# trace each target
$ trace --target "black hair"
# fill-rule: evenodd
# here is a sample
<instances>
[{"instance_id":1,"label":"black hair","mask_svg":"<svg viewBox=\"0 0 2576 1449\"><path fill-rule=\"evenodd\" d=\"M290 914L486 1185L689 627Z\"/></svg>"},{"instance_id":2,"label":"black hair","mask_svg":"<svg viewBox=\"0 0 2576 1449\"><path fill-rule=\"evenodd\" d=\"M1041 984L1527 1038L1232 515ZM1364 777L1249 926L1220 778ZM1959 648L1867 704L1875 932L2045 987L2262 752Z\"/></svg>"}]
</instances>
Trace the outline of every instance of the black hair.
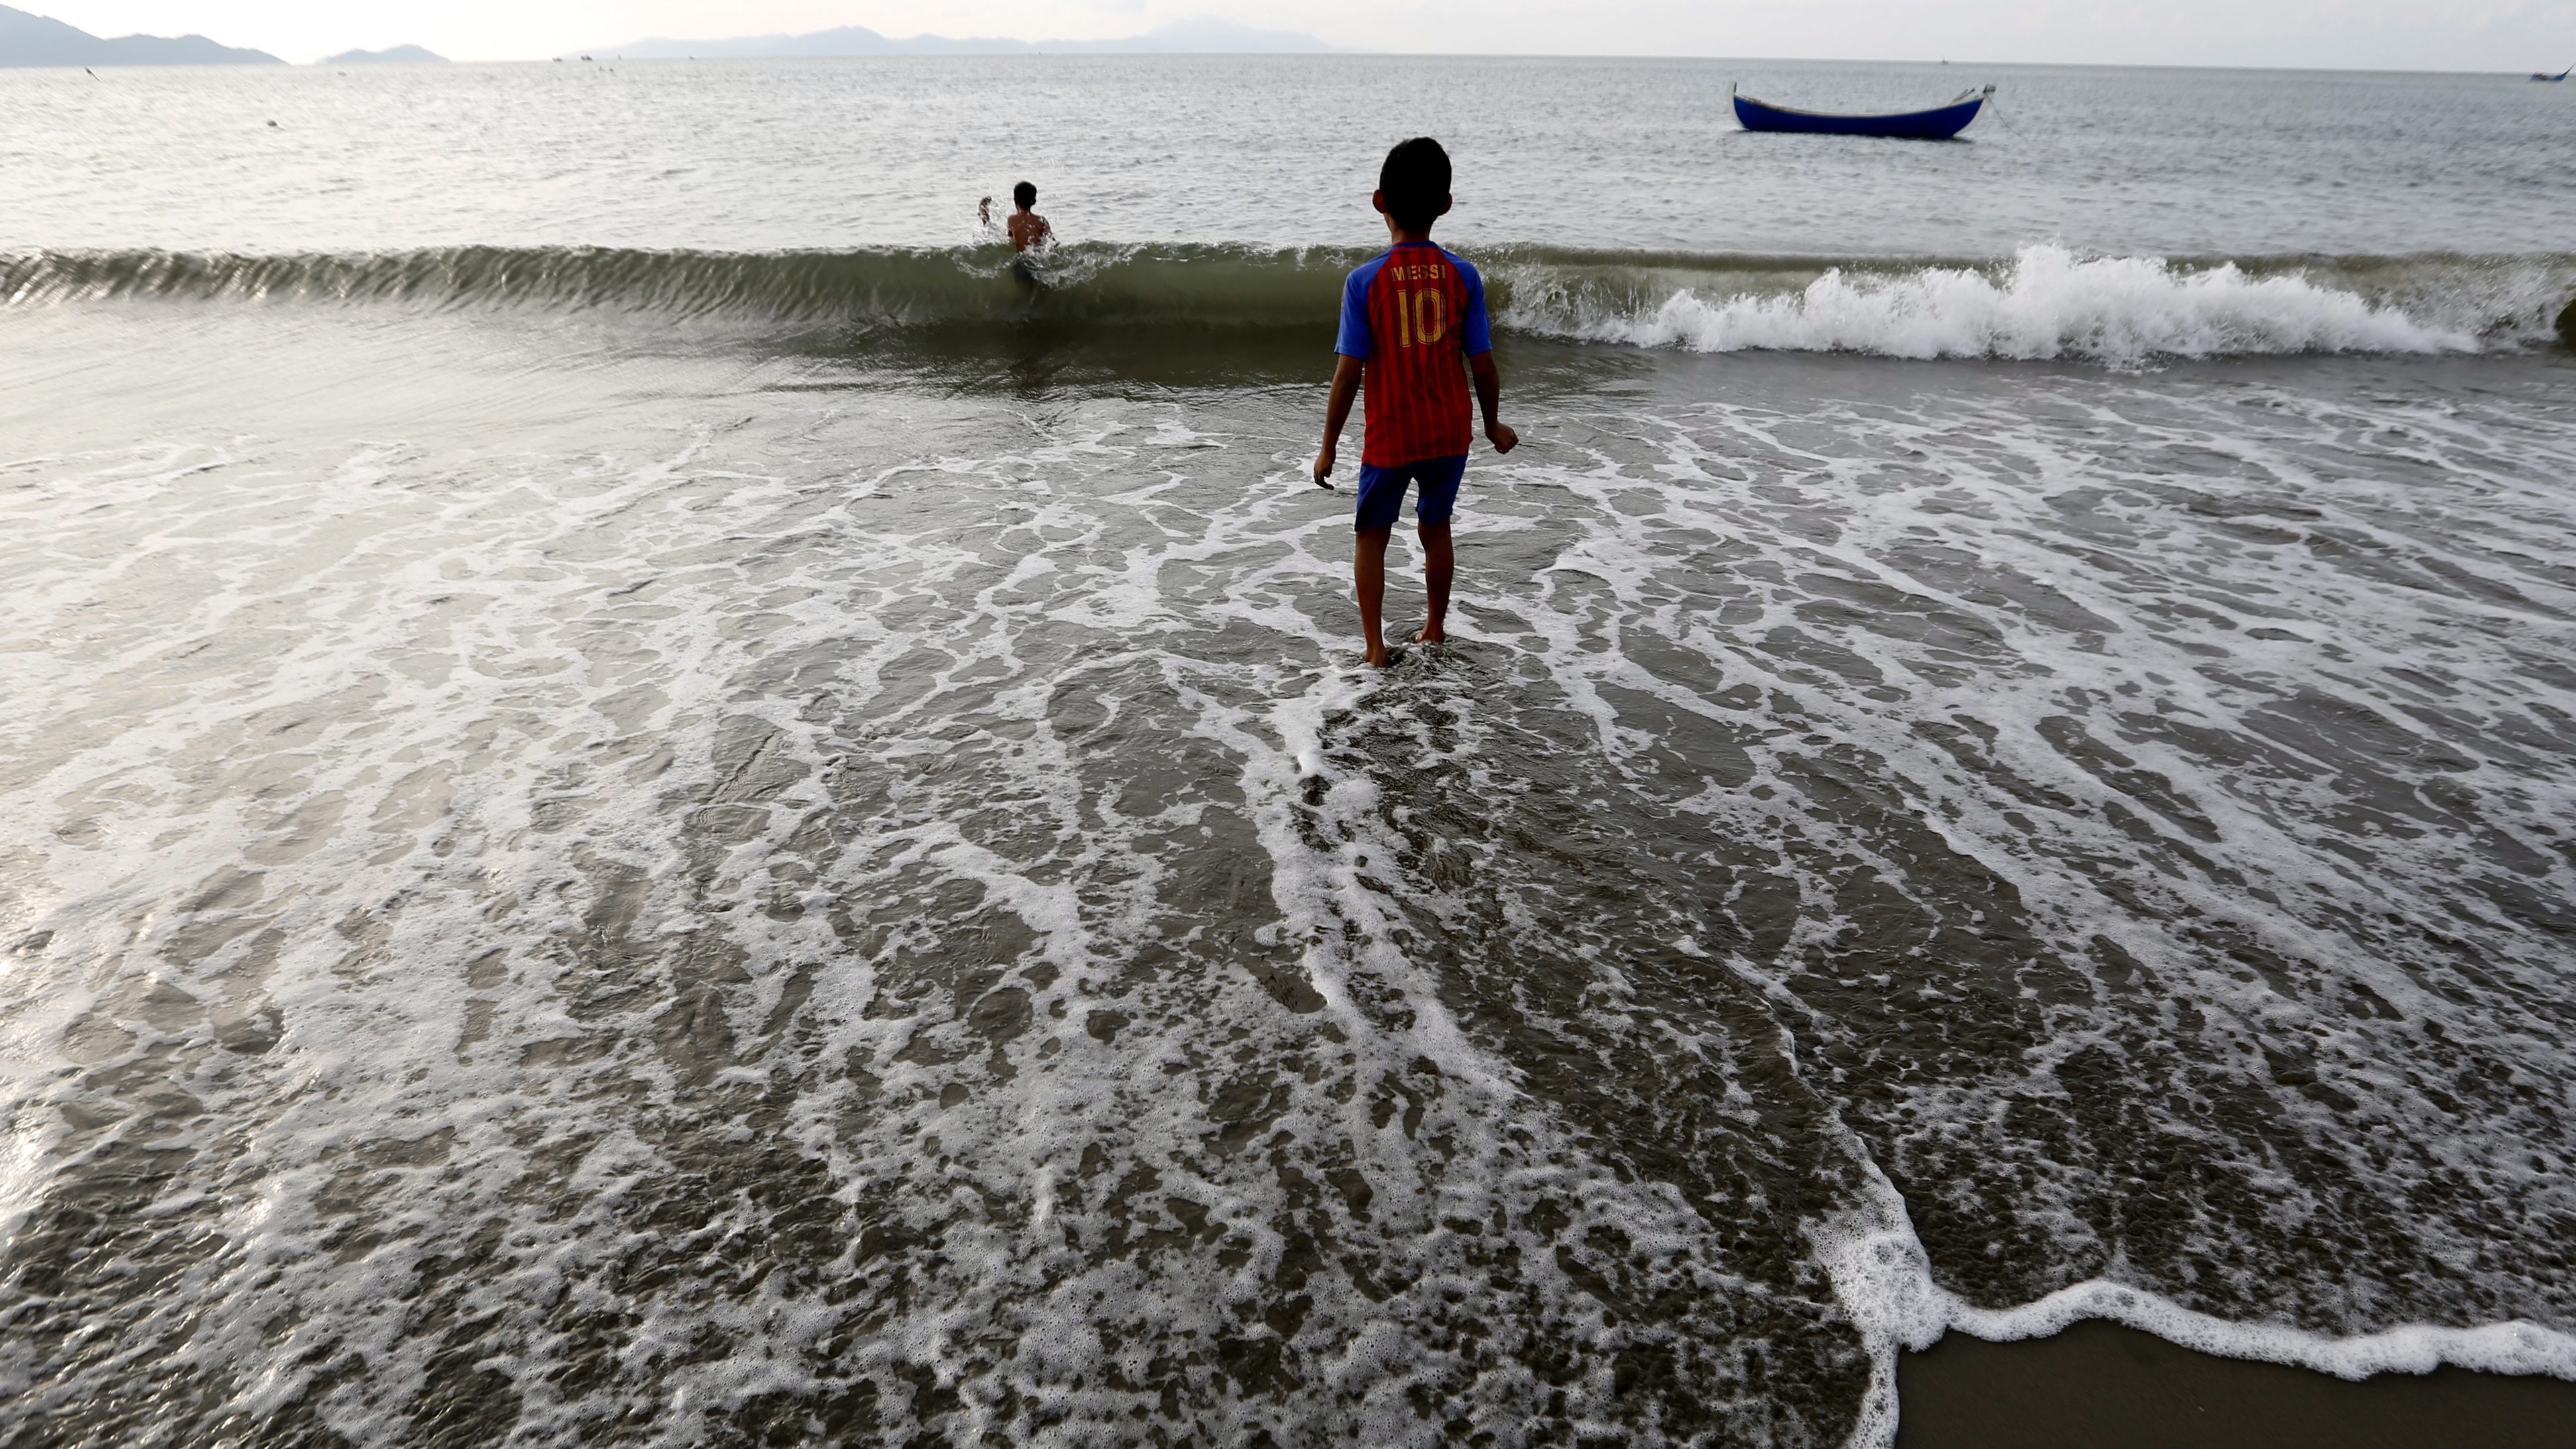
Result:
<instances>
[{"instance_id":1,"label":"black hair","mask_svg":"<svg viewBox=\"0 0 2576 1449\"><path fill-rule=\"evenodd\" d=\"M1452 165L1444 149L1434 138L1418 137L1403 141L1391 149L1382 165L1379 181L1386 213L1405 231L1426 232L1446 208L1452 184Z\"/></svg>"},{"instance_id":2,"label":"black hair","mask_svg":"<svg viewBox=\"0 0 2576 1449\"><path fill-rule=\"evenodd\" d=\"M1033 207L1037 197L1037 190L1033 183L1026 181L1019 181L1013 189L1014 202L1018 207Z\"/></svg>"}]
</instances>

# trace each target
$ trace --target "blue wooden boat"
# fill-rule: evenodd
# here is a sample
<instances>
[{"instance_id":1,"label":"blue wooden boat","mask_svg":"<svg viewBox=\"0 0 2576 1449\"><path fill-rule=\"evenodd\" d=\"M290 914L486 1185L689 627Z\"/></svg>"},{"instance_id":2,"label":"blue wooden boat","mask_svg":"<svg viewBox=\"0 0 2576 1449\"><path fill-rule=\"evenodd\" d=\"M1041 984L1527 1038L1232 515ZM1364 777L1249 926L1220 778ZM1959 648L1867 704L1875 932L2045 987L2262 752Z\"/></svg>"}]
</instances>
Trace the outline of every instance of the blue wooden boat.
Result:
<instances>
[{"instance_id":1,"label":"blue wooden boat","mask_svg":"<svg viewBox=\"0 0 2576 1449\"><path fill-rule=\"evenodd\" d=\"M1926 139L1950 139L1976 119L1996 88L1990 85L1980 90L1970 90L1945 106L1908 113L1872 115L1822 113L1770 105L1729 91L1739 121L1745 130Z\"/></svg>"},{"instance_id":2,"label":"blue wooden boat","mask_svg":"<svg viewBox=\"0 0 2576 1449\"><path fill-rule=\"evenodd\" d=\"M2566 69L2555 75L2534 72L2529 79L2535 82L2556 83L2565 82L2571 72Z\"/></svg>"}]
</instances>

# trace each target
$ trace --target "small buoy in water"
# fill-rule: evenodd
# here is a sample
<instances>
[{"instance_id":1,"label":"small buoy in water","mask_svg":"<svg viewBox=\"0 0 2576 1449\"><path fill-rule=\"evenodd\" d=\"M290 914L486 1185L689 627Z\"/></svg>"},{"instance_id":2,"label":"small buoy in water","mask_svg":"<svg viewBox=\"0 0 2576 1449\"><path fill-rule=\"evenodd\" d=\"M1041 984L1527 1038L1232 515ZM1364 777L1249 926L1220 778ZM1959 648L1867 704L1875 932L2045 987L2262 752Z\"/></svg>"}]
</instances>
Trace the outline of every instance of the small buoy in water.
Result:
<instances>
[{"instance_id":1,"label":"small buoy in water","mask_svg":"<svg viewBox=\"0 0 2576 1449\"><path fill-rule=\"evenodd\" d=\"M269 120L266 125L270 128L278 128L279 124L273 120Z\"/></svg>"},{"instance_id":2,"label":"small buoy in water","mask_svg":"<svg viewBox=\"0 0 2576 1449\"><path fill-rule=\"evenodd\" d=\"M2576 349L2576 300L2571 300L2565 309L2561 311L2556 320L2555 327L2562 344L2572 349Z\"/></svg>"}]
</instances>

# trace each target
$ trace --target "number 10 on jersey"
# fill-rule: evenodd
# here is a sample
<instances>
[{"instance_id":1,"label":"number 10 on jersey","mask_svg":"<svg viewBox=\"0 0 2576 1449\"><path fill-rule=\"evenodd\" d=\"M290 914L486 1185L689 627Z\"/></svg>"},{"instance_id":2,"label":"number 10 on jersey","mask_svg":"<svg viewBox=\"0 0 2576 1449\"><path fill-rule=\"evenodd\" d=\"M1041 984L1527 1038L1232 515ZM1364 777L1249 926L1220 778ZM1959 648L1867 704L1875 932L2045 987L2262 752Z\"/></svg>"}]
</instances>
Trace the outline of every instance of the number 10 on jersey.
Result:
<instances>
[{"instance_id":1,"label":"number 10 on jersey","mask_svg":"<svg viewBox=\"0 0 2576 1449\"><path fill-rule=\"evenodd\" d=\"M1399 345L1406 347L1432 345L1445 336L1445 296L1438 289L1412 292L1396 292L1394 298Z\"/></svg>"}]
</instances>

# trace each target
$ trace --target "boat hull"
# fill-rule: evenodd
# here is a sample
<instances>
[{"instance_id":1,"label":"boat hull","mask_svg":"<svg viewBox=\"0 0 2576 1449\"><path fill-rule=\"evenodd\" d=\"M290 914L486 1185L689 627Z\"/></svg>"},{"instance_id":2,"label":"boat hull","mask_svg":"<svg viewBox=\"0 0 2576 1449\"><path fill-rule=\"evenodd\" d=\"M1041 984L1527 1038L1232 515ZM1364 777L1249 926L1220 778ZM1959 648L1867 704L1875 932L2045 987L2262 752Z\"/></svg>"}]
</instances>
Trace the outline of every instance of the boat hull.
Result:
<instances>
[{"instance_id":1,"label":"boat hull","mask_svg":"<svg viewBox=\"0 0 2576 1449\"><path fill-rule=\"evenodd\" d=\"M1887 115L1843 115L1808 112L1772 106L1739 95L1732 98L1738 120L1746 130L1755 131L1890 137L1909 139L1950 139L1976 119L1986 100L1982 97L1924 111Z\"/></svg>"}]
</instances>

